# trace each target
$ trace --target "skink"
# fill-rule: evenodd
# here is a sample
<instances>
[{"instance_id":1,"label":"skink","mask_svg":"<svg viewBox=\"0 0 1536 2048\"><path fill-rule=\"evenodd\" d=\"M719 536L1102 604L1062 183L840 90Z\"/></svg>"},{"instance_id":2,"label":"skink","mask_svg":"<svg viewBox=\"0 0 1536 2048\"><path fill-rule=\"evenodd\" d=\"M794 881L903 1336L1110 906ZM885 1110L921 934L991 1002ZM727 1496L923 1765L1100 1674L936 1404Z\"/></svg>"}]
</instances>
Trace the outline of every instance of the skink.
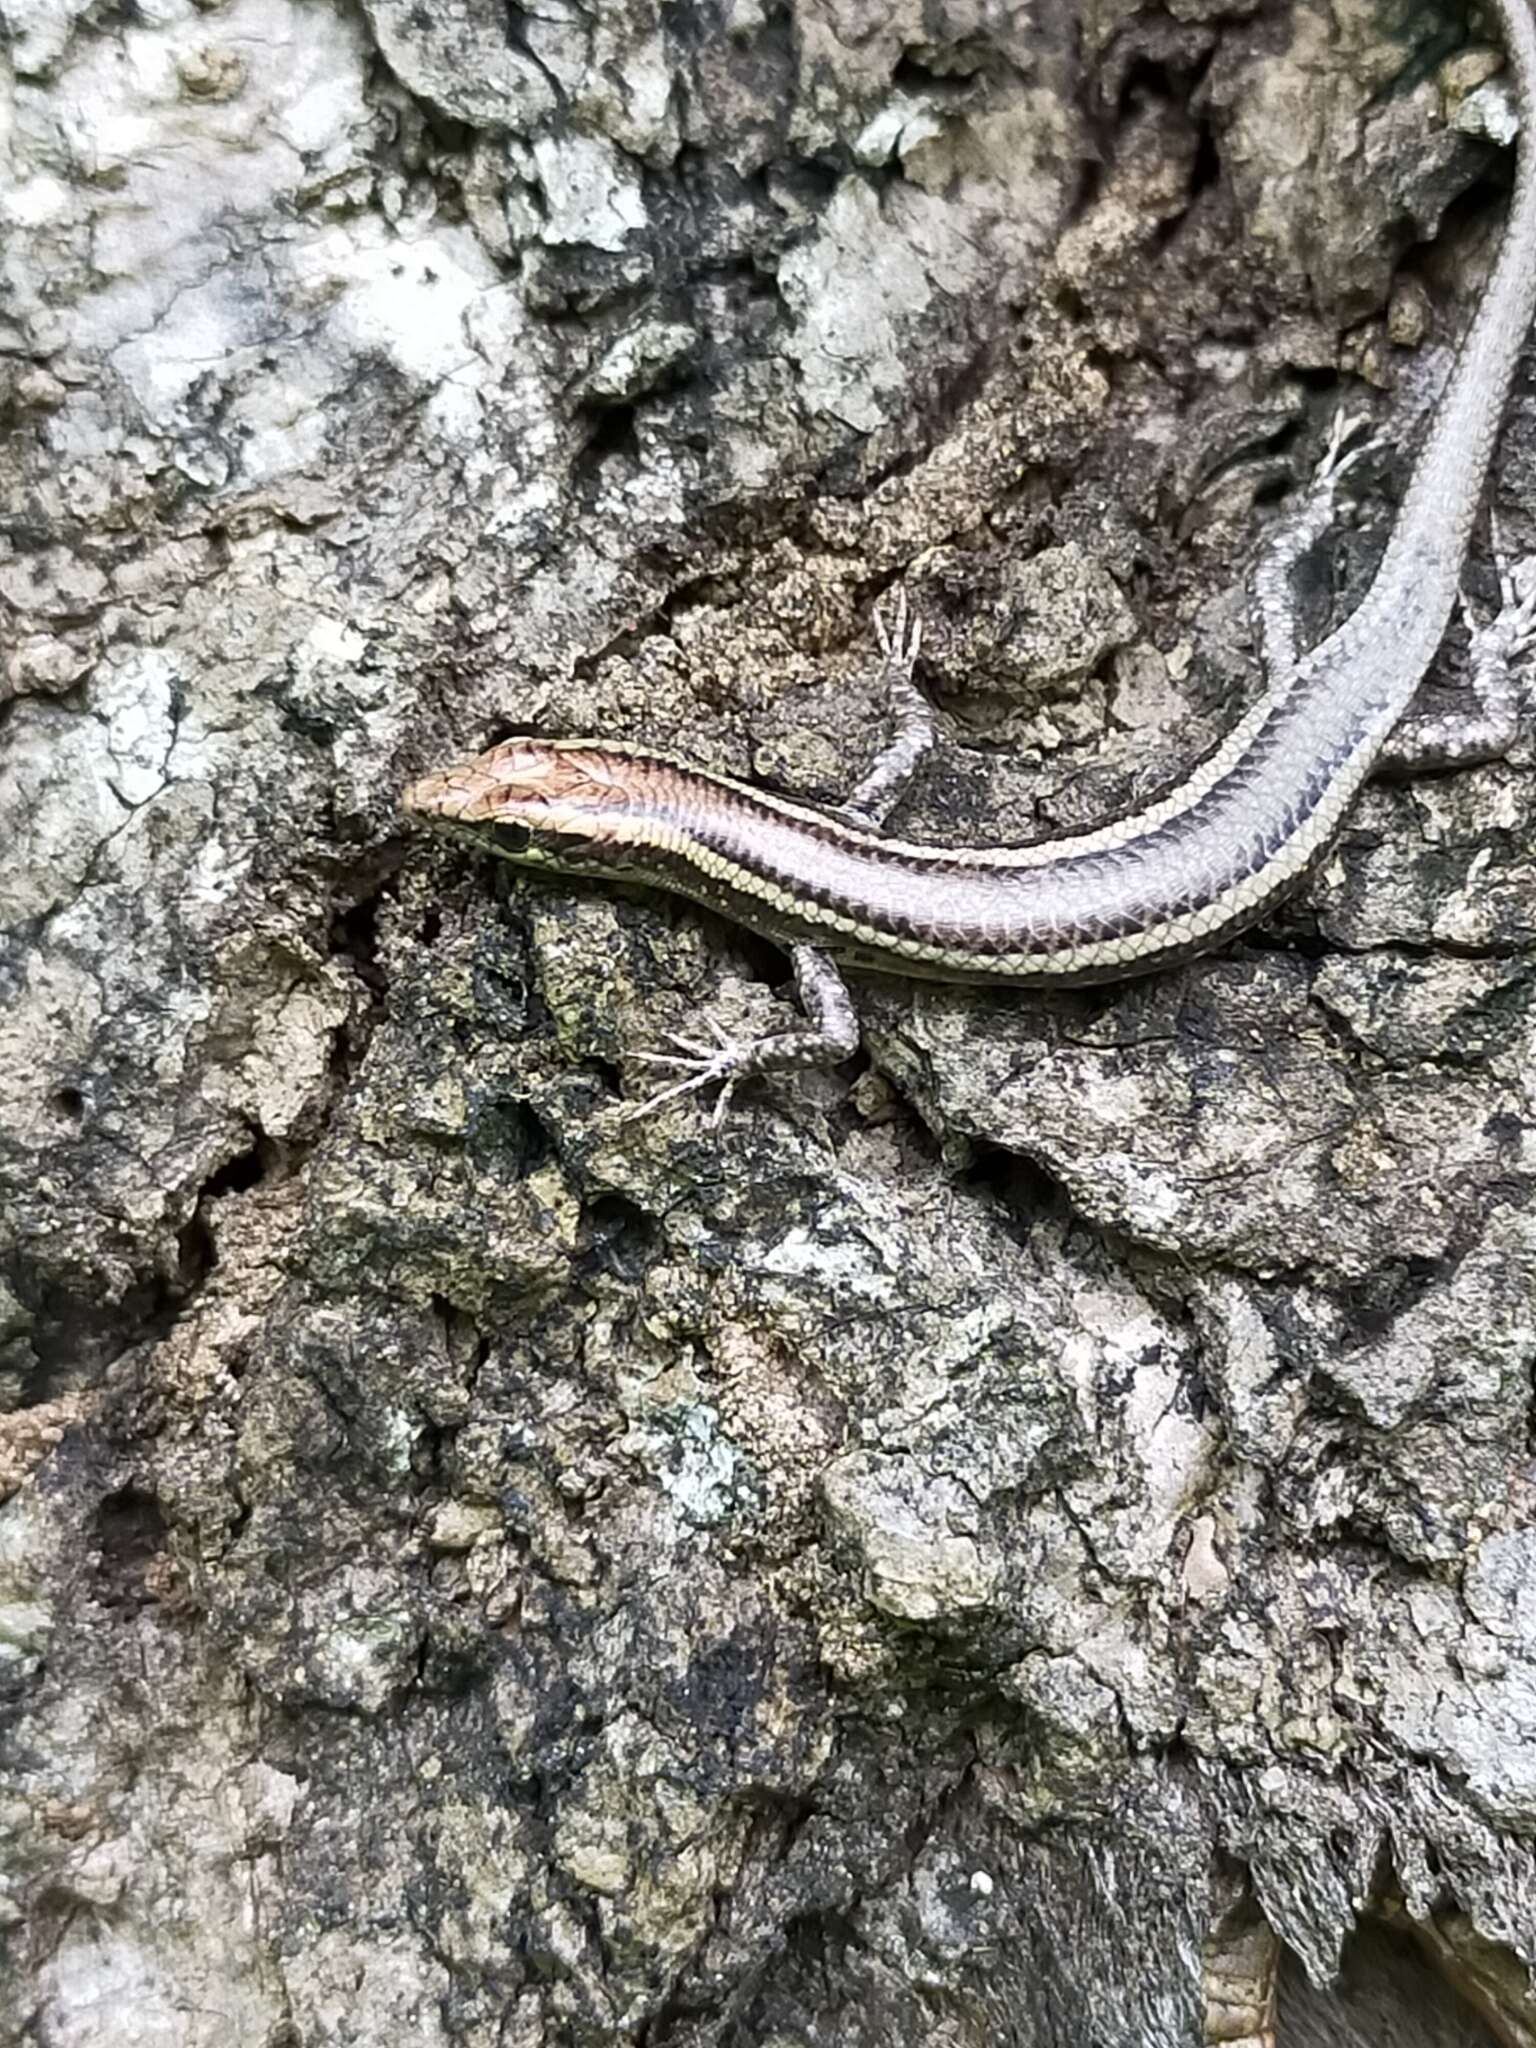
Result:
<instances>
[{"instance_id":1,"label":"skink","mask_svg":"<svg viewBox=\"0 0 1536 2048\"><path fill-rule=\"evenodd\" d=\"M677 1088L846 1055L852 1014L830 962L963 981L1031 984L1119 979L1191 957L1257 921L1318 862L1362 783L1380 762L1445 634L1520 348L1536 308L1536 35L1529 0L1489 0L1502 27L1521 117L1519 168L1500 255L1459 351L1374 578L1354 613L1302 655L1270 572L1266 693L1221 746L1172 793L1141 813L1084 835L1021 848L947 848L889 838L872 828L902 778L882 759L847 813L831 814L638 747L598 740L519 737L411 785L404 806L486 851L569 874L642 882L686 896L790 947L816 1027L754 1045L684 1043ZM1445 765L1501 751L1513 734L1513 662L1536 638L1536 590L1500 570L1506 603L1495 621L1473 629L1473 682L1480 710L1458 737L1441 725L1420 735L1419 755ZM886 643L893 691L911 712L909 679L918 644L902 610ZM895 743L907 768L920 750L921 711ZM1335 447L1325 471L1325 500L1348 463Z\"/></svg>"}]
</instances>

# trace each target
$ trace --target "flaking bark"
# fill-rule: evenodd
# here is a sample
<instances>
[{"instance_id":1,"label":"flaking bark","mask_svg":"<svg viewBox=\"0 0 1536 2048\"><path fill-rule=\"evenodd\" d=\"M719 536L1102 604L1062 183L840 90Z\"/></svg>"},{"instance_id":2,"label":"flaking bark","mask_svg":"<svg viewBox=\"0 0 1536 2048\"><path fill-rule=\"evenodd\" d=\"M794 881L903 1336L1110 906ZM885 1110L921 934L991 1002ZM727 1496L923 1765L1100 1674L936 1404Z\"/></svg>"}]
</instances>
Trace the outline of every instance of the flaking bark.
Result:
<instances>
[{"instance_id":1,"label":"flaking bark","mask_svg":"<svg viewBox=\"0 0 1536 2048\"><path fill-rule=\"evenodd\" d=\"M1536 1310L1531 1151L1536 863L1530 760L1369 793L1310 893L1258 942L1135 987L1051 998L860 983L869 1069L744 1096L722 1139L697 1109L627 1124L628 1052L708 1007L726 1021L781 1009L783 962L720 924L640 897L519 881L404 837L392 805L406 778L515 727L632 737L835 803L872 750L870 596L900 577L923 610L944 746L900 822L913 837L1024 839L1129 807L1192 763L1257 689L1242 573L1252 544L1319 447L1339 371L1409 449L1499 223L1497 55L1456 14L1332 8L609 7L567 12L257 0L124 11L0 0L3 721L0 725L0 1686L0 2042L206 2044L364 2044L1176 2048L1199 2039L1202 1945L1236 1898L1285 1939L1281 2042L1530 2040L1519 1960L1536 1957L1536 1559L1526 1471ZM1402 475L1389 459L1306 595L1317 628L1361 587ZM1498 499L1512 546L1530 548L1530 409L1516 399ZM1479 1992L1483 2021L1404 1961L1414 1926L1434 1979ZM1391 1923L1345 1950L1367 1900Z\"/></svg>"}]
</instances>

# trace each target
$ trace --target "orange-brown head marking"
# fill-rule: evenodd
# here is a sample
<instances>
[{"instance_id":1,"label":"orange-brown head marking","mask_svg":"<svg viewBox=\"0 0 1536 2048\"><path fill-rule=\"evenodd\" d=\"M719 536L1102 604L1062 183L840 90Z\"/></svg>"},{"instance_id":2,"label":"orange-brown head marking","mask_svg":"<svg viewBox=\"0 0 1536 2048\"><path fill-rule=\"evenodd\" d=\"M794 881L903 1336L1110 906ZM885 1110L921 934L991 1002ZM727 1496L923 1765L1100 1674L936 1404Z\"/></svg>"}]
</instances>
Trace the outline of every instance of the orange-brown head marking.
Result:
<instances>
[{"instance_id":1,"label":"orange-brown head marking","mask_svg":"<svg viewBox=\"0 0 1536 2048\"><path fill-rule=\"evenodd\" d=\"M584 747L517 736L471 759L417 780L404 791L401 804L408 811L462 823L494 825L501 822L538 822L557 827L562 813L612 810L633 800L620 775L625 763Z\"/></svg>"},{"instance_id":2,"label":"orange-brown head marking","mask_svg":"<svg viewBox=\"0 0 1536 2048\"><path fill-rule=\"evenodd\" d=\"M661 791L673 771L664 763L640 750L632 753L581 740L559 741L519 736L477 756L414 782L402 795L404 809L458 833L467 833L488 849L524 863L591 866L595 861L617 872L624 867L628 848L656 845L672 837Z\"/></svg>"}]
</instances>

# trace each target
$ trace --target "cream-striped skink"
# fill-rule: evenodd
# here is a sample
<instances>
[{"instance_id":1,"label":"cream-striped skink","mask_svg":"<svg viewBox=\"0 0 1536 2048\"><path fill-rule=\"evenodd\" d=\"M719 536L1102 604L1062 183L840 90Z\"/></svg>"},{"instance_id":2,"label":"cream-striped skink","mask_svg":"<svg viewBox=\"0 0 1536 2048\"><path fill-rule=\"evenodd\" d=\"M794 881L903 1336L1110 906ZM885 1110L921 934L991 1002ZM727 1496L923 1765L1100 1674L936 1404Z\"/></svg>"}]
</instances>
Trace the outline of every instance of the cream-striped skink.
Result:
<instances>
[{"instance_id":1,"label":"cream-striped skink","mask_svg":"<svg viewBox=\"0 0 1536 2048\"><path fill-rule=\"evenodd\" d=\"M1273 647L1266 693L1217 751L1171 794L1142 813L1085 835L1018 849L951 849L888 838L863 824L606 739L515 739L410 786L404 805L488 851L571 874L640 881L685 895L789 946L819 1028L750 1046L688 1047L678 1087L846 1054L852 1018L827 961L947 979L1031 983L1116 979L1190 957L1256 921L1314 865L1393 735L1438 648L1456 602L1463 563L1515 367L1536 303L1536 32L1528 0L1489 0L1502 27L1521 115L1519 168L1500 255L1454 364L1372 583L1352 616L1305 654ZM1505 610L1472 638L1482 717L1460 748L1439 728L1433 750L1440 763L1498 750L1513 716L1512 660L1536 637L1536 596L1505 578ZM906 692L917 639L900 622L888 647L894 689ZM855 807L865 821L879 815L872 799Z\"/></svg>"}]
</instances>

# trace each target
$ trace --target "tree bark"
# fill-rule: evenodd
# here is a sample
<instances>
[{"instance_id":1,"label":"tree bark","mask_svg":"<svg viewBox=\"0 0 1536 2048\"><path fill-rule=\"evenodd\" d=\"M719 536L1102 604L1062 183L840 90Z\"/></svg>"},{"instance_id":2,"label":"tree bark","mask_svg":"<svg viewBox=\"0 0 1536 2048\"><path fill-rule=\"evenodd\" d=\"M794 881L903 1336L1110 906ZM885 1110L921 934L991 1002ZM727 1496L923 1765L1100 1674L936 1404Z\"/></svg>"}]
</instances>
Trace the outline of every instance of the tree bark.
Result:
<instances>
[{"instance_id":1,"label":"tree bark","mask_svg":"<svg viewBox=\"0 0 1536 2048\"><path fill-rule=\"evenodd\" d=\"M455 2048L1184 2047L1203 2033L1202 1948L1225 1912L1253 1912L1284 1942L1280 2042L1536 2040L1521 1967L1536 1958L1536 1583L1529 1452L1536 1339L1536 795L1528 747L1507 764L1370 791L1308 893L1251 942L1139 985L1053 996L859 982L867 1059L837 1075L745 1090L721 1134L696 1102L631 1122L640 1048L704 1010L732 1026L786 1015L783 959L725 924L648 896L522 877L404 832L395 797L409 777L515 729L623 737L835 804L880 729L868 608L898 581L920 610L943 742L898 822L904 838L1019 841L1105 819L1187 769L1262 687L1244 598L1251 551L1315 459L1336 404L1377 413L1389 444L1302 592L1315 631L1358 595L1499 227L1510 121L1495 51L1456 10L1274 0L1263 5L647 5L2 0L0 939L0 2044L446 2044ZM1516 398L1495 495L1511 547L1531 547L1531 408Z\"/></svg>"}]
</instances>

